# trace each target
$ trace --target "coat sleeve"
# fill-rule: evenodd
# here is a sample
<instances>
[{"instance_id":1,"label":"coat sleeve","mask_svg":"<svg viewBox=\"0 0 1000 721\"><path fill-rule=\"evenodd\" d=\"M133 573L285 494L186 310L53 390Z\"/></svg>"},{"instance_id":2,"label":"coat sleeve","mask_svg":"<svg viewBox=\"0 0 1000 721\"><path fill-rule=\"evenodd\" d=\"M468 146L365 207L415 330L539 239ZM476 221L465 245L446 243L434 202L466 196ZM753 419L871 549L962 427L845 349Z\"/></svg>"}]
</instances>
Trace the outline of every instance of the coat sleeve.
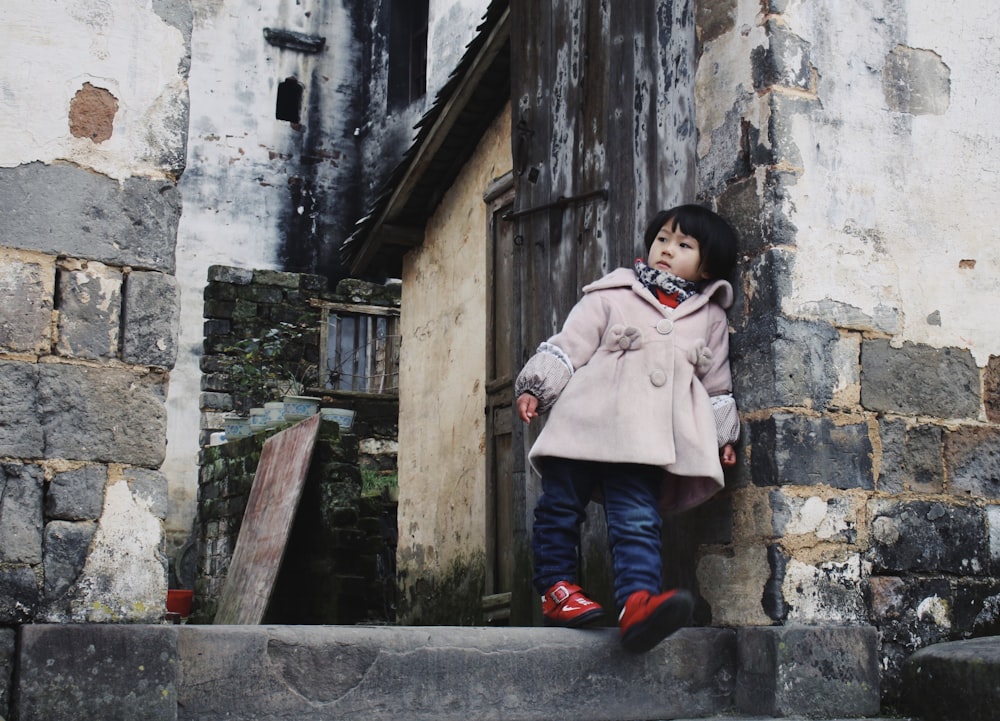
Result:
<instances>
[{"instance_id":1,"label":"coat sleeve","mask_svg":"<svg viewBox=\"0 0 1000 721\"><path fill-rule=\"evenodd\" d=\"M728 443L733 443L739 438L740 424L737 408L732 395L732 379L729 358L729 341L728 322L722 307L714 306L707 341L707 346L710 352L706 364L707 368L702 376L702 382L711 399L717 430L717 441L720 448Z\"/></svg>"},{"instance_id":2,"label":"coat sleeve","mask_svg":"<svg viewBox=\"0 0 1000 721\"><path fill-rule=\"evenodd\" d=\"M566 320L561 331L539 346L538 351L528 360L515 382L515 398L525 392L532 394L539 400L538 413L544 413L554 404L577 368L586 364L599 346L605 328L607 315L599 293L588 293L574 306Z\"/></svg>"}]
</instances>

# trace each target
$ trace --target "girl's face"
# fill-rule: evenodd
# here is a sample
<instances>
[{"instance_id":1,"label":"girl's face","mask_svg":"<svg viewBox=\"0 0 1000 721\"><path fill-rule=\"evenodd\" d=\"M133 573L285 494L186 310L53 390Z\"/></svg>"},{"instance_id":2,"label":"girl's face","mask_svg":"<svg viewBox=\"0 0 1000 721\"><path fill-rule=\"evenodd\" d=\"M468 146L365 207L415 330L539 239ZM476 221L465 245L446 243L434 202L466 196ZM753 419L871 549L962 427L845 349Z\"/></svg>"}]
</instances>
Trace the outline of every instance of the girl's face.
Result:
<instances>
[{"instance_id":1,"label":"girl's face","mask_svg":"<svg viewBox=\"0 0 1000 721\"><path fill-rule=\"evenodd\" d=\"M707 279L708 275L701 270L701 255L698 241L680 230L675 219L671 219L661 227L651 245L647 262L648 267L664 270L682 279L694 282Z\"/></svg>"}]
</instances>

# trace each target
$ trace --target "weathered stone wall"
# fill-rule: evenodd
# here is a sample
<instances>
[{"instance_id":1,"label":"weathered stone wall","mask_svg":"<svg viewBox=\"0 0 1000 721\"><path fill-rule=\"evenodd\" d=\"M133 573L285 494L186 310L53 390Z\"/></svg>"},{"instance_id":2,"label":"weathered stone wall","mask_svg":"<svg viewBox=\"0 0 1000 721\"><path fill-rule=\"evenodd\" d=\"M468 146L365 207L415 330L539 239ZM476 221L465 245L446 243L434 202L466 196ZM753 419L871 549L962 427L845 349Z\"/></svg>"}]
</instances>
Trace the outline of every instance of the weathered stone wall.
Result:
<instances>
[{"instance_id":1,"label":"weathered stone wall","mask_svg":"<svg viewBox=\"0 0 1000 721\"><path fill-rule=\"evenodd\" d=\"M948 10L917 0L895 4L729 1L698 6L701 53L698 73L699 193L736 222L744 240L737 304L730 314L737 396L744 418L743 461L727 492L705 510L697 574L715 624L872 623L882 632L883 698L894 704L899 692L899 664L914 649L936 641L1000 632L1000 494L996 458L1000 444L997 385L1000 326L993 308L1000 296L995 208L984 200L1000 191L995 168L1000 150L986 140L1000 103L976 90L976 79L996 65L997 42L959 32L958 27L985 27L998 20L996 8L953 7Z\"/></svg>"},{"instance_id":2,"label":"weathered stone wall","mask_svg":"<svg viewBox=\"0 0 1000 721\"><path fill-rule=\"evenodd\" d=\"M13 626L40 621L158 621L163 617L167 583L162 524L167 514L167 483L160 469L166 447L166 396L169 372L177 357L178 313L175 247L181 204L176 181L184 169L191 7L187 1L164 0L139 5L129 0L82 0L69 6L49 1L5 6L0 72L5 108L0 144L0 416L0 666L0 717L7 713Z\"/></svg>"}]
</instances>

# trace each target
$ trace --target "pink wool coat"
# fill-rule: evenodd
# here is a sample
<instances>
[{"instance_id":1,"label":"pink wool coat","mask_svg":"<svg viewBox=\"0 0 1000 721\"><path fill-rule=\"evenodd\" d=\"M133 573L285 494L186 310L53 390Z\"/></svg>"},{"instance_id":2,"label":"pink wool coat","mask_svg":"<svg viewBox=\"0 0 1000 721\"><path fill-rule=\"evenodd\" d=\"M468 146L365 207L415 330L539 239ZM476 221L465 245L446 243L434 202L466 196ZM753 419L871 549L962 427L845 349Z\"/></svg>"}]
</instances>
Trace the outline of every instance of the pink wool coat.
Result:
<instances>
[{"instance_id":1,"label":"pink wool coat","mask_svg":"<svg viewBox=\"0 0 1000 721\"><path fill-rule=\"evenodd\" d=\"M619 268L584 288L584 296L571 311L561 331L546 341L561 350L573 365L573 375L552 353L540 352L531 358L518 377L515 394L528 391L540 399L539 412L548 411L548 418L528 457L537 471L540 459L555 457L617 463L634 463L658 466L665 470L661 511L685 510L706 500L725 485L719 455L720 443L710 396L732 393L732 384L728 353L728 326L725 310L732 304L733 290L727 281L716 280L674 309L666 308L637 279L631 268Z\"/></svg>"}]
</instances>

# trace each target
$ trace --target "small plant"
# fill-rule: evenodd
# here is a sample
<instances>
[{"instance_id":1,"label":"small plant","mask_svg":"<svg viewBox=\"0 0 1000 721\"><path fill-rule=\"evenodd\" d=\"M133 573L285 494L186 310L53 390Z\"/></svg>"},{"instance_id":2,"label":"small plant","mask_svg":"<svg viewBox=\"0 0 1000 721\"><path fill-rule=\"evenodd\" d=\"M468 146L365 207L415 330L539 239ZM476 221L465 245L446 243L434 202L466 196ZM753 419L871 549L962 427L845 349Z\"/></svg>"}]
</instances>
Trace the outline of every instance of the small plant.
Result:
<instances>
[{"instance_id":1,"label":"small plant","mask_svg":"<svg viewBox=\"0 0 1000 721\"><path fill-rule=\"evenodd\" d=\"M363 468L360 470L362 481L362 495L367 496L380 495L384 489L391 489L398 486L398 473L390 471L379 471Z\"/></svg>"},{"instance_id":2,"label":"small plant","mask_svg":"<svg viewBox=\"0 0 1000 721\"><path fill-rule=\"evenodd\" d=\"M280 322L275 326L264 331L260 336L242 339L225 348L223 352L227 357L225 367L230 379L237 411L246 414L252 405L261 405L266 401L282 399L285 395L300 395L308 384L317 379L317 366L304 358L308 344L316 345L316 329L305 323Z\"/></svg>"}]
</instances>

